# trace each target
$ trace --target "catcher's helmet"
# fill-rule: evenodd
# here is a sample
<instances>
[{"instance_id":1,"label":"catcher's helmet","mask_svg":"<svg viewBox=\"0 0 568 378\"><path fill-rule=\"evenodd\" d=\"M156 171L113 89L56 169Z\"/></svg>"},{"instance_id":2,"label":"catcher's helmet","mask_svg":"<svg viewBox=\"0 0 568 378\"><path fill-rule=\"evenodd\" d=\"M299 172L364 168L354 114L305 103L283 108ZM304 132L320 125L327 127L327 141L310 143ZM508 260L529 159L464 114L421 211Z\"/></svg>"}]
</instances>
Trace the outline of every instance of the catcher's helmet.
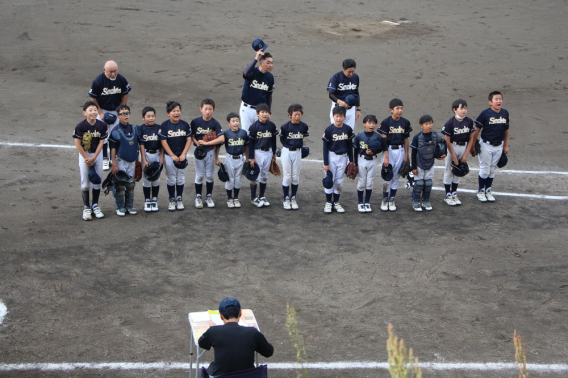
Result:
<instances>
[{"instance_id":1,"label":"catcher's helmet","mask_svg":"<svg viewBox=\"0 0 568 378\"><path fill-rule=\"evenodd\" d=\"M310 152L309 147L302 147L301 150L301 157L302 159L308 156Z\"/></svg>"},{"instance_id":2,"label":"catcher's helmet","mask_svg":"<svg viewBox=\"0 0 568 378\"><path fill-rule=\"evenodd\" d=\"M107 125L114 125L114 124L116 121L117 117L115 114L111 113L105 113L103 120Z\"/></svg>"},{"instance_id":3,"label":"catcher's helmet","mask_svg":"<svg viewBox=\"0 0 568 378\"><path fill-rule=\"evenodd\" d=\"M381 176L383 180L387 181L391 181L393 178L393 169L391 164L389 164L387 168L383 165L382 164L381 171Z\"/></svg>"},{"instance_id":4,"label":"catcher's helmet","mask_svg":"<svg viewBox=\"0 0 568 378\"><path fill-rule=\"evenodd\" d=\"M156 161L156 162L151 163L150 165L145 168L143 173L146 180L153 182L159 179L160 177L161 172L163 168L163 165Z\"/></svg>"},{"instance_id":5,"label":"catcher's helmet","mask_svg":"<svg viewBox=\"0 0 568 378\"><path fill-rule=\"evenodd\" d=\"M114 182L119 185L125 185L131 182L132 181L131 177L124 171L120 170L114 174Z\"/></svg>"},{"instance_id":6,"label":"catcher's helmet","mask_svg":"<svg viewBox=\"0 0 568 378\"><path fill-rule=\"evenodd\" d=\"M254 167L250 166L246 172L246 178L251 181L256 181L259 175L260 171L258 164L254 164Z\"/></svg>"},{"instance_id":7,"label":"catcher's helmet","mask_svg":"<svg viewBox=\"0 0 568 378\"><path fill-rule=\"evenodd\" d=\"M368 149L369 149L373 151L373 153L377 154L381 152L382 152L382 145L381 141L372 140L368 145Z\"/></svg>"},{"instance_id":8,"label":"catcher's helmet","mask_svg":"<svg viewBox=\"0 0 568 378\"><path fill-rule=\"evenodd\" d=\"M347 97L346 95L345 101L350 107L355 106L359 103L359 96L355 95L348 95Z\"/></svg>"},{"instance_id":9,"label":"catcher's helmet","mask_svg":"<svg viewBox=\"0 0 568 378\"><path fill-rule=\"evenodd\" d=\"M174 166L178 169L184 169L188 166L188 162L187 158L182 161L175 161L173 162Z\"/></svg>"},{"instance_id":10,"label":"catcher's helmet","mask_svg":"<svg viewBox=\"0 0 568 378\"><path fill-rule=\"evenodd\" d=\"M503 152L497 164L498 169L499 168L503 168L507 164L508 160L507 154L506 154Z\"/></svg>"},{"instance_id":11,"label":"catcher's helmet","mask_svg":"<svg viewBox=\"0 0 568 378\"><path fill-rule=\"evenodd\" d=\"M447 146L445 142L440 142L436 144L434 155L434 158L439 158L445 155L447 155Z\"/></svg>"},{"instance_id":12,"label":"catcher's helmet","mask_svg":"<svg viewBox=\"0 0 568 378\"><path fill-rule=\"evenodd\" d=\"M218 175L219 180L223 182L227 182L229 179L226 169L223 163L222 162L219 166Z\"/></svg>"},{"instance_id":13,"label":"catcher's helmet","mask_svg":"<svg viewBox=\"0 0 568 378\"><path fill-rule=\"evenodd\" d=\"M462 177L468 174L469 172L469 167L467 163L459 161L459 165L455 165L452 160L451 165L451 170L452 174L458 177Z\"/></svg>"},{"instance_id":14,"label":"catcher's helmet","mask_svg":"<svg viewBox=\"0 0 568 378\"><path fill-rule=\"evenodd\" d=\"M194 157L199 160L203 160L206 156L208 152L210 149L207 148L202 146L198 146L200 147L196 147L194 151Z\"/></svg>"},{"instance_id":15,"label":"catcher's helmet","mask_svg":"<svg viewBox=\"0 0 568 378\"><path fill-rule=\"evenodd\" d=\"M89 175L88 173L89 180L91 183L96 185L101 184L102 181L101 178L96 171L95 167L93 166L91 166L89 170Z\"/></svg>"},{"instance_id":16,"label":"catcher's helmet","mask_svg":"<svg viewBox=\"0 0 568 378\"><path fill-rule=\"evenodd\" d=\"M325 177L323 178L322 183L324 187L324 188L329 189L333 188L334 184L333 179L333 175L331 171L329 170L328 170Z\"/></svg>"}]
</instances>

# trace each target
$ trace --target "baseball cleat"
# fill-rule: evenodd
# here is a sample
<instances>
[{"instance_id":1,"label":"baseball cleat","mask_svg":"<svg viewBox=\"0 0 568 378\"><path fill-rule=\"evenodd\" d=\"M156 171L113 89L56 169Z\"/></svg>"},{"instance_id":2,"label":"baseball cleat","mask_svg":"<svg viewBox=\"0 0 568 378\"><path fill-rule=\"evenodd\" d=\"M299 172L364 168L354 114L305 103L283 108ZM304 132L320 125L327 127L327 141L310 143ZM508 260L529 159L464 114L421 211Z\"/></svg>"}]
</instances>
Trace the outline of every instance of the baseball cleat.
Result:
<instances>
[{"instance_id":1,"label":"baseball cleat","mask_svg":"<svg viewBox=\"0 0 568 378\"><path fill-rule=\"evenodd\" d=\"M371 211L372 213L371 205L368 203L366 203L365 206L365 211L370 213Z\"/></svg>"},{"instance_id":2,"label":"baseball cleat","mask_svg":"<svg viewBox=\"0 0 568 378\"><path fill-rule=\"evenodd\" d=\"M201 209L203 208L203 202L201 197L196 197L195 202L195 206L196 208Z\"/></svg>"},{"instance_id":3,"label":"baseball cleat","mask_svg":"<svg viewBox=\"0 0 568 378\"><path fill-rule=\"evenodd\" d=\"M299 206L298 205L295 197L292 197L290 201L292 210L298 210L299 208Z\"/></svg>"},{"instance_id":4,"label":"baseball cleat","mask_svg":"<svg viewBox=\"0 0 568 378\"><path fill-rule=\"evenodd\" d=\"M176 200L176 209L179 210L184 210L184 205L182 201L182 197L180 196L178 196Z\"/></svg>"},{"instance_id":5,"label":"baseball cleat","mask_svg":"<svg viewBox=\"0 0 568 378\"><path fill-rule=\"evenodd\" d=\"M206 201L205 201L207 205L207 207L211 208L215 207L215 204L213 200L212 199L211 195L210 195L206 197Z\"/></svg>"},{"instance_id":6,"label":"baseball cleat","mask_svg":"<svg viewBox=\"0 0 568 378\"><path fill-rule=\"evenodd\" d=\"M261 201L262 205L263 206L267 207L271 205L270 204L267 200L266 197L261 197L259 200Z\"/></svg>"},{"instance_id":7,"label":"baseball cleat","mask_svg":"<svg viewBox=\"0 0 568 378\"><path fill-rule=\"evenodd\" d=\"M92 213L94 213L95 217L98 219L104 218L104 215L101 210L100 207L96 206L93 206L91 210L92 210Z\"/></svg>"},{"instance_id":8,"label":"baseball cleat","mask_svg":"<svg viewBox=\"0 0 568 378\"><path fill-rule=\"evenodd\" d=\"M332 204L330 202L326 202L324 209L324 212L327 213L331 213L332 211Z\"/></svg>"},{"instance_id":9,"label":"baseball cleat","mask_svg":"<svg viewBox=\"0 0 568 378\"><path fill-rule=\"evenodd\" d=\"M235 207L234 202L234 200L233 199L229 199L227 202L227 207L229 208L233 208Z\"/></svg>"},{"instance_id":10,"label":"baseball cleat","mask_svg":"<svg viewBox=\"0 0 568 378\"><path fill-rule=\"evenodd\" d=\"M388 211L389 209L389 204L387 199L383 199L382 203L381 204L380 209L383 211Z\"/></svg>"},{"instance_id":11,"label":"baseball cleat","mask_svg":"<svg viewBox=\"0 0 568 378\"><path fill-rule=\"evenodd\" d=\"M137 213L137 209L133 207L132 208L128 208L128 210L127 208L128 214L132 215L136 215Z\"/></svg>"},{"instance_id":12,"label":"baseball cleat","mask_svg":"<svg viewBox=\"0 0 568 378\"><path fill-rule=\"evenodd\" d=\"M153 212L157 212L159 210L157 201L153 201L152 204L152 210Z\"/></svg>"},{"instance_id":13,"label":"baseball cleat","mask_svg":"<svg viewBox=\"0 0 568 378\"><path fill-rule=\"evenodd\" d=\"M495 202L495 198L492 194L491 190L487 190L485 193L485 194L487 201L491 202Z\"/></svg>"},{"instance_id":14,"label":"baseball cleat","mask_svg":"<svg viewBox=\"0 0 568 378\"><path fill-rule=\"evenodd\" d=\"M397 208L396 207L394 198L391 198L389 201L388 206L388 210L391 211L396 211Z\"/></svg>"},{"instance_id":15,"label":"baseball cleat","mask_svg":"<svg viewBox=\"0 0 568 378\"><path fill-rule=\"evenodd\" d=\"M146 200L144 204L144 211L147 212L151 212L153 211L152 207L153 208L152 204L153 204L150 200Z\"/></svg>"},{"instance_id":16,"label":"baseball cleat","mask_svg":"<svg viewBox=\"0 0 568 378\"><path fill-rule=\"evenodd\" d=\"M110 168L110 164L109 159L103 159L103 169L104 171L108 171Z\"/></svg>"},{"instance_id":17,"label":"baseball cleat","mask_svg":"<svg viewBox=\"0 0 568 378\"><path fill-rule=\"evenodd\" d=\"M88 221L90 221L92 218L92 212L90 208L85 208L83 211L83 220Z\"/></svg>"},{"instance_id":18,"label":"baseball cleat","mask_svg":"<svg viewBox=\"0 0 568 378\"><path fill-rule=\"evenodd\" d=\"M363 204L358 204L358 210L360 213L364 213L366 212L365 205Z\"/></svg>"},{"instance_id":19,"label":"baseball cleat","mask_svg":"<svg viewBox=\"0 0 568 378\"><path fill-rule=\"evenodd\" d=\"M448 194L448 196L447 194L444 200L449 206L455 206L456 204L452 196Z\"/></svg>"},{"instance_id":20,"label":"baseball cleat","mask_svg":"<svg viewBox=\"0 0 568 378\"><path fill-rule=\"evenodd\" d=\"M259 208L263 206L263 202L257 197L255 199L251 200L251 203L255 206Z\"/></svg>"},{"instance_id":21,"label":"baseball cleat","mask_svg":"<svg viewBox=\"0 0 568 378\"><path fill-rule=\"evenodd\" d=\"M477 197L479 201L483 202L487 202L486 194L485 191L481 190L477 193Z\"/></svg>"},{"instance_id":22,"label":"baseball cleat","mask_svg":"<svg viewBox=\"0 0 568 378\"><path fill-rule=\"evenodd\" d=\"M170 198L170 201L168 205L168 210L171 211L175 211L176 209L176 200L172 198L171 200Z\"/></svg>"},{"instance_id":23,"label":"baseball cleat","mask_svg":"<svg viewBox=\"0 0 568 378\"><path fill-rule=\"evenodd\" d=\"M333 207L336 212L340 213L344 213L345 211L343 207L337 202L333 204Z\"/></svg>"},{"instance_id":24,"label":"baseball cleat","mask_svg":"<svg viewBox=\"0 0 568 378\"><path fill-rule=\"evenodd\" d=\"M457 195L458 194L455 194L452 196L454 201L455 205L460 205L462 204Z\"/></svg>"},{"instance_id":25,"label":"baseball cleat","mask_svg":"<svg viewBox=\"0 0 568 378\"><path fill-rule=\"evenodd\" d=\"M420 202L416 200L412 200L412 205L414 210L421 213L422 209Z\"/></svg>"},{"instance_id":26,"label":"baseball cleat","mask_svg":"<svg viewBox=\"0 0 568 378\"><path fill-rule=\"evenodd\" d=\"M283 208L286 210L291 210L291 205L290 200L287 196L283 203Z\"/></svg>"},{"instance_id":27,"label":"baseball cleat","mask_svg":"<svg viewBox=\"0 0 568 378\"><path fill-rule=\"evenodd\" d=\"M424 200L422 203L422 204L427 211L431 211L433 209L430 201L428 200Z\"/></svg>"},{"instance_id":28,"label":"baseball cleat","mask_svg":"<svg viewBox=\"0 0 568 378\"><path fill-rule=\"evenodd\" d=\"M117 215L122 217L125 216L125 215L127 211L125 208L119 208L121 209L116 209L116 213Z\"/></svg>"},{"instance_id":29,"label":"baseball cleat","mask_svg":"<svg viewBox=\"0 0 568 378\"><path fill-rule=\"evenodd\" d=\"M241 203L240 203L239 199L236 199L236 198L232 201L234 202L234 206L235 208L239 208L241 207Z\"/></svg>"}]
</instances>

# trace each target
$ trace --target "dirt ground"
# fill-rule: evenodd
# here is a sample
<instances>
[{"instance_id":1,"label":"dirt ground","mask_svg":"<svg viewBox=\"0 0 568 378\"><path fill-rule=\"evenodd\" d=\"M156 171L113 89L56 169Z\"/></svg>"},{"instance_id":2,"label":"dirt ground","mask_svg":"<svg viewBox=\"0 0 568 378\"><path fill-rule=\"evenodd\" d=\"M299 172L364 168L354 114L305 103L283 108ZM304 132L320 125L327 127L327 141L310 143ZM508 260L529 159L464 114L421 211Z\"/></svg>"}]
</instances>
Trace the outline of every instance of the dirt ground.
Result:
<instances>
[{"instance_id":1,"label":"dirt ground","mask_svg":"<svg viewBox=\"0 0 568 378\"><path fill-rule=\"evenodd\" d=\"M373 214L357 213L355 183L348 181L342 200L347 213L324 215L321 163L304 163L297 212L282 210L280 181L271 175L267 195L273 206L257 210L245 201L243 209L226 209L224 191L217 182L214 194L217 208L168 213L163 188L160 212L120 218L113 214L112 196L100 199L106 219L82 222L76 150L0 146L0 147L0 299L9 311L0 328L0 364L63 362L185 362L190 356L188 312L214 309L224 296L236 296L244 307L253 309L263 332L275 347L275 355L266 362L294 362L295 353L285 325L286 300L296 308L309 362L386 361L386 339L388 322L424 362L514 362L513 329L523 335L529 363L565 363L568 350L567 201L498 196L496 204L480 204L473 194L462 194L462 207L446 207L439 191L433 193L434 212L414 214L407 190L399 190L398 212L380 213L377 190L372 200ZM451 116L450 103L459 97L467 99L471 118L487 107L486 95L493 90L502 90L512 121L508 170L565 171L568 158L566 143L568 49L565 42L567 1L427 1L370 2L245 0L56 2L7 0L0 3L0 141L72 145L71 135L92 81L108 59L114 59L133 88L129 101L135 115L147 104L158 108L158 121L165 120L165 101L180 100L185 121L198 116L199 100L209 96L217 102L216 118L221 122L228 112L238 110L243 68L255 57L249 43L261 36L275 57L273 119L278 126L287 120L286 109L294 101L304 105L312 159L321 159L320 135L329 122L329 101L324 87L346 57L357 60L363 112L387 118L389 99L400 96L416 134L420 115L430 113L438 129ZM496 192L566 196L568 175L533 175L499 172L493 186ZM113 376L183 377L188 371L133 371L83 370L53 373L30 371L0 371L0 377L84 377ZM427 377L514 377L515 371L424 371ZM309 377L346 377L347 371L309 370ZM355 370L351 377L388 377L387 370ZM189 166L186 204L193 196L193 163ZM473 171L460 187L475 190L477 179ZM295 377L292 370L270 370L270 377ZM531 377L562 377L567 373L531 372ZM381 20L411 21L399 26L384 26ZM142 192L138 184L135 202L141 210ZM441 186L442 170L436 170L435 186Z\"/></svg>"}]
</instances>

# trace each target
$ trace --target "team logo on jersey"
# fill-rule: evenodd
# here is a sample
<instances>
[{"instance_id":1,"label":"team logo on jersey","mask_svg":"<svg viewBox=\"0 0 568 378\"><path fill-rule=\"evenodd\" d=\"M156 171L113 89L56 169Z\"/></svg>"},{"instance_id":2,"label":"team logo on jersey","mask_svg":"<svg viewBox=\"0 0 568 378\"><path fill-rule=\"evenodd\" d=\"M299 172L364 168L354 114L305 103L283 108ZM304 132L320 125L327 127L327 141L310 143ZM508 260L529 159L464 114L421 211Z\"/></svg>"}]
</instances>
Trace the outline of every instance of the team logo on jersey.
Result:
<instances>
[{"instance_id":1,"label":"team logo on jersey","mask_svg":"<svg viewBox=\"0 0 568 378\"><path fill-rule=\"evenodd\" d=\"M238 139L228 139L228 146L240 146L245 144L245 140L240 138Z\"/></svg>"},{"instance_id":2,"label":"team logo on jersey","mask_svg":"<svg viewBox=\"0 0 568 378\"><path fill-rule=\"evenodd\" d=\"M264 138L270 138L272 137L272 133L269 131L264 132L258 131L257 134L257 139Z\"/></svg>"},{"instance_id":3,"label":"team logo on jersey","mask_svg":"<svg viewBox=\"0 0 568 378\"><path fill-rule=\"evenodd\" d=\"M202 129L204 128L198 127L197 129L197 133L195 134L203 134L203 135L207 134L212 131L210 128Z\"/></svg>"},{"instance_id":4,"label":"team logo on jersey","mask_svg":"<svg viewBox=\"0 0 568 378\"><path fill-rule=\"evenodd\" d=\"M92 139L93 138L99 138L101 137L101 133L98 131L95 131L91 132Z\"/></svg>"},{"instance_id":5,"label":"team logo on jersey","mask_svg":"<svg viewBox=\"0 0 568 378\"><path fill-rule=\"evenodd\" d=\"M341 133L343 134L334 134L332 138L333 142L334 141L348 140L349 138L349 136L345 133Z\"/></svg>"},{"instance_id":6,"label":"team logo on jersey","mask_svg":"<svg viewBox=\"0 0 568 378\"><path fill-rule=\"evenodd\" d=\"M112 88L103 88L101 95L109 95L118 94L122 93L121 88L115 86Z\"/></svg>"},{"instance_id":7,"label":"team logo on jersey","mask_svg":"<svg viewBox=\"0 0 568 378\"><path fill-rule=\"evenodd\" d=\"M143 135L143 141L158 141L158 136L155 134L151 134L153 135Z\"/></svg>"},{"instance_id":8,"label":"team logo on jersey","mask_svg":"<svg viewBox=\"0 0 568 378\"><path fill-rule=\"evenodd\" d=\"M297 133L295 133L289 132L287 139L303 139L303 134L299 132Z\"/></svg>"},{"instance_id":9,"label":"team logo on jersey","mask_svg":"<svg viewBox=\"0 0 568 378\"><path fill-rule=\"evenodd\" d=\"M357 89L357 85L352 83L346 84L340 83L337 90L341 91L350 90L355 90Z\"/></svg>"},{"instance_id":10,"label":"team logo on jersey","mask_svg":"<svg viewBox=\"0 0 568 378\"><path fill-rule=\"evenodd\" d=\"M253 80L250 86L251 88L260 89L258 90L268 91L269 89L268 85L264 83L265 82L260 83L256 80Z\"/></svg>"},{"instance_id":11,"label":"team logo on jersey","mask_svg":"<svg viewBox=\"0 0 568 378\"><path fill-rule=\"evenodd\" d=\"M175 131L171 130L169 130L168 133L168 137L176 137L185 136L187 135L186 131L182 130Z\"/></svg>"},{"instance_id":12,"label":"team logo on jersey","mask_svg":"<svg viewBox=\"0 0 568 378\"><path fill-rule=\"evenodd\" d=\"M368 144L363 141L360 141L359 143L359 147L360 149L364 149L364 150L368 149Z\"/></svg>"},{"instance_id":13,"label":"team logo on jersey","mask_svg":"<svg viewBox=\"0 0 568 378\"><path fill-rule=\"evenodd\" d=\"M491 117L489 120L489 124L506 124L508 120L502 117L496 118L495 117Z\"/></svg>"},{"instance_id":14,"label":"team logo on jersey","mask_svg":"<svg viewBox=\"0 0 568 378\"><path fill-rule=\"evenodd\" d=\"M401 126L396 127L392 126L391 126L389 130L389 133L400 134L406 133L403 127Z\"/></svg>"},{"instance_id":15,"label":"team logo on jersey","mask_svg":"<svg viewBox=\"0 0 568 378\"><path fill-rule=\"evenodd\" d=\"M470 132L469 128L454 128L454 135L457 134L466 134Z\"/></svg>"}]
</instances>

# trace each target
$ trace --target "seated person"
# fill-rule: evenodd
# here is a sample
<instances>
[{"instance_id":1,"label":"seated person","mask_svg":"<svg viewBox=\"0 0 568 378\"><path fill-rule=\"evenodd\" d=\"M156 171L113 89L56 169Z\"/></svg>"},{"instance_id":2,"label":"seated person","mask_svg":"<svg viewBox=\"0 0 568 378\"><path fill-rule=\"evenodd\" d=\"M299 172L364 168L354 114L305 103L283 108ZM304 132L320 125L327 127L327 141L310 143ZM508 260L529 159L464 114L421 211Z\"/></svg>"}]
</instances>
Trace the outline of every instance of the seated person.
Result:
<instances>
[{"instance_id":1,"label":"seated person","mask_svg":"<svg viewBox=\"0 0 568 378\"><path fill-rule=\"evenodd\" d=\"M241 306L237 299L233 298L224 298L219 305L219 311L224 325L211 327L200 337L198 343L201 348L208 350L212 347L214 348L214 360L209 366L207 370L208 374L212 377L248 369L254 368L254 353L255 351L268 358L273 355L274 348L256 328L240 326L238 322L241 315Z\"/></svg>"}]
</instances>

